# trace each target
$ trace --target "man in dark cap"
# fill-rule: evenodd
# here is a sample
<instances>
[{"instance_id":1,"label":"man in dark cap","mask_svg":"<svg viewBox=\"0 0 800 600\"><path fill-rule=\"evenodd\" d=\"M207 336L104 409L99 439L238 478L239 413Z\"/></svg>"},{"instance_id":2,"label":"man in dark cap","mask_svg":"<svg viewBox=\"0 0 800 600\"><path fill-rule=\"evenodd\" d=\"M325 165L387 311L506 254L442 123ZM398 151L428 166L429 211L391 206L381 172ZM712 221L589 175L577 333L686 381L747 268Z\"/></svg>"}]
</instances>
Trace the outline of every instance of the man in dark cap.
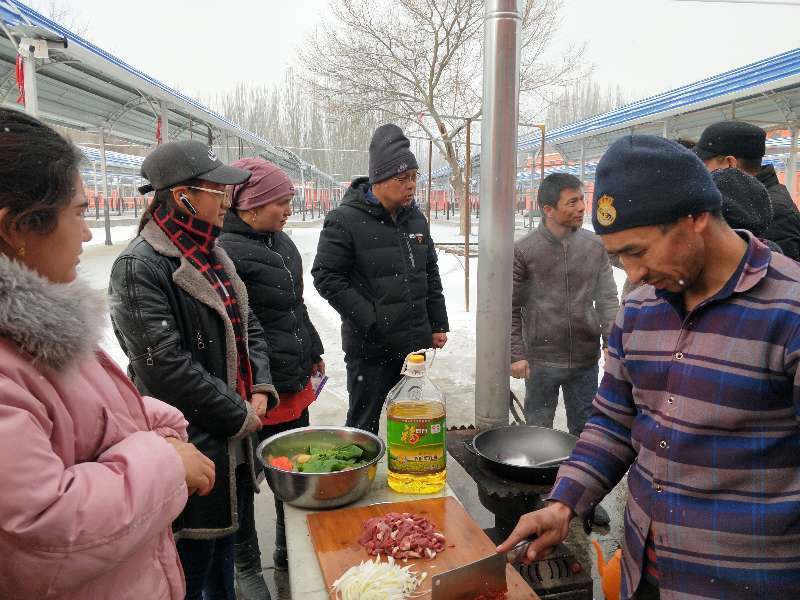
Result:
<instances>
[{"instance_id":1,"label":"man in dark cap","mask_svg":"<svg viewBox=\"0 0 800 600\"><path fill-rule=\"evenodd\" d=\"M800 429L797 424L800 411L800 313L795 308L800 292L800 264L770 250L747 231L733 231L721 216L722 199L707 170L696 155L670 140L645 135L624 137L613 144L597 166L592 222L608 252L619 255L631 281L646 281L625 299L610 337L604 377L594 403L595 410L570 458L560 469L546 508L523 516L510 537L497 549L504 552L533 533L538 534L525 555L530 561L564 538L573 515L586 513L628 473L628 488L623 546L621 598L652 599L800 597L800 571L797 567L796 525L800 519Z\"/></svg>"},{"instance_id":2,"label":"man in dark cap","mask_svg":"<svg viewBox=\"0 0 800 600\"><path fill-rule=\"evenodd\" d=\"M761 165L766 149L766 132L759 127L748 123L736 121L723 121L709 126L703 132L694 150L710 171L734 167L758 179L768 190L772 206L773 218L772 223L762 236L778 244L786 255L795 260L800 260L800 213L787 188L780 183L773 165Z\"/></svg>"},{"instance_id":3,"label":"man in dark cap","mask_svg":"<svg viewBox=\"0 0 800 600\"><path fill-rule=\"evenodd\" d=\"M399 380L406 355L419 349L442 348L447 340L448 322L435 248L427 222L414 201L418 165L407 138L397 125L387 124L376 129L369 147L369 177L355 178L339 207L328 214L324 223L312 272L316 289L342 317L342 340L347 368L349 407L346 424L377 433L382 406L387 393Z\"/></svg>"}]
</instances>

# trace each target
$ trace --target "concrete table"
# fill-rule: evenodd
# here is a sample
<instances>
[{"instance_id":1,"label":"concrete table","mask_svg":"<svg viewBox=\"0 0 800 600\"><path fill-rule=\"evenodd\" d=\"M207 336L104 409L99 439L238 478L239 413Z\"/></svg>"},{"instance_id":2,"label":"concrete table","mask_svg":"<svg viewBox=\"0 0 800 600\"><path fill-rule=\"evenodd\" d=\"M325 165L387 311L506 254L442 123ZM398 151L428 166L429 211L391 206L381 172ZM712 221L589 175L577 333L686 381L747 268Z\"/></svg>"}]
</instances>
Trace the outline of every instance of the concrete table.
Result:
<instances>
[{"instance_id":1,"label":"concrete table","mask_svg":"<svg viewBox=\"0 0 800 600\"><path fill-rule=\"evenodd\" d=\"M330 596L325 584L311 540L306 519L307 515L318 511L307 510L285 505L285 520L289 566L289 573L292 598L299 600L329 600ZM387 472L386 457L379 462L375 479L370 490L360 501L347 506L360 506L378 503L450 496L455 496L448 485L439 493L428 495L414 495L400 494L390 489L387 484Z\"/></svg>"}]
</instances>

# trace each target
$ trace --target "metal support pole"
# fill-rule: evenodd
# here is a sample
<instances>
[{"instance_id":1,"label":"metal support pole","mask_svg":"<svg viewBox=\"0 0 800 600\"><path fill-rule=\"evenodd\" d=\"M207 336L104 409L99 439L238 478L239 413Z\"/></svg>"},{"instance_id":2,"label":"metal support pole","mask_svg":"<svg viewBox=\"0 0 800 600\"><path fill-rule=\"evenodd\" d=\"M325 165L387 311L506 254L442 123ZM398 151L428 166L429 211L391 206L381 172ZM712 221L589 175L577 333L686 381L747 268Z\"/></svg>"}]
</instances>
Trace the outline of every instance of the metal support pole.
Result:
<instances>
[{"instance_id":1,"label":"metal support pole","mask_svg":"<svg viewBox=\"0 0 800 600\"><path fill-rule=\"evenodd\" d=\"M102 184L103 190L104 211L105 245L112 245L111 235L110 212L108 197L107 166L107 162L105 142L105 128L101 126L100 131L101 161Z\"/></svg>"},{"instance_id":2,"label":"metal support pole","mask_svg":"<svg viewBox=\"0 0 800 600\"><path fill-rule=\"evenodd\" d=\"M514 213L513 207L516 178L516 154L519 98L519 71L521 16L521 0L486 0L484 35L484 76L481 147L481 200L484 208L479 230L478 301L476 321L476 362L475 421L478 428L506 425L508 421L510 390L509 379Z\"/></svg>"},{"instance_id":3,"label":"metal support pole","mask_svg":"<svg viewBox=\"0 0 800 600\"><path fill-rule=\"evenodd\" d=\"M797 176L797 155L798 127L794 125L791 129L791 142L789 158L788 162L786 164L786 176L785 178L786 186L793 199L795 198L795 192Z\"/></svg>"},{"instance_id":4,"label":"metal support pole","mask_svg":"<svg viewBox=\"0 0 800 600\"><path fill-rule=\"evenodd\" d=\"M540 172L539 189L542 184L545 177L545 142L546 144L545 135L545 127L543 124L540 129L541 133L541 143L540 154L541 158L540 165ZM533 219L531 216L531 230L533 227Z\"/></svg>"},{"instance_id":5,"label":"metal support pole","mask_svg":"<svg viewBox=\"0 0 800 600\"><path fill-rule=\"evenodd\" d=\"M93 184L95 207L95 220L99 220L99 204L98 189L97 178L98 180L97 166L95 161L92 161L93 173Z\"/></svg>"},{"instance_id":6,"label":"metal support pole","mask_svg":"<svg viewBox=\"0 0 800 600\"><path fill-rule=\"evenodd\" d=\"M159 109L161 120L161 135L162 143L167 143L169 140L169 108L167 102L163 101L159 105Z\"/></svg>"},{"instance_id":7,"label":"metal support pole","mask_svg":"<svg viewBox=\"0 0 800 600\"><path fill-rule=\"evenodd\" d=\"M304 172L304 168L302 163L300 169L301 174L302 198L301 197L302 203L302 220L306 222L306 188Z\"/></svg>"},{"instance_id":8,"label":"metal support pole","mask_svg":"<svg viewBox=\"0 0 800 600\"><path fill-rule=\"evenodd\" d=\"M117 185L118 211L118 215L121 216L124 209L122 181L121 180L121 176L117 176Z\"/></svg>"},{"instance_id":9,"label":"metal support pole","mask_svg":"<svg viewBox=\"0 0 800 600\"><path fill-rule=\"evenodd\" d=\"M432 139L429 139L428 162L428 175L427 198L426 217L429 223L430 221L430 205L431 199L432 177L432 151L433 147L432 143Z\"/></svg>"},{"instance_id":10,"label":"metal support pole","mask_svg":"<svg viewBox=\"0 0 800 600\"><path fill-rule=\"evenodd\" d=\"M541 128L541 147L540 151L541 155L540 172L540 184L544 180L545 174L545 147L546 139L545 128L543 125Z\"/></svg>"},{"instance_id":11,"label":"metal support pole","mask_svg":"<svg viewBox=\"0 0 800 600\"><path fill-rule=\"evenodd\" d=\"M133 201L134 213L134 218L138 218L138 200L137 192L135 184L135 173L131 180L131 189Z\"/></svg>"},{"instance_id":12,"label":"metal support pole","mask_svg":"<svg viewBox=\"0 0 800 600\"><path fill-rule=\"evenodd\" d=\"M470 192L471 176L471 129L472 119L466 119L466 153L465 176L465 201L464 205L465 217L465 227L464 231L465 249L464 269L465 277L465 311L469 313L470 307L470 294L469 290L470 282L470 240L471 218L471 196Z\"/></svg>"},{"instance_id":13,"label":"metal support pole","mask_svg":"<svg viewBox=\"0 0 800 600\"><path fill-rule=\"evenodd\" d=\"M23 69L25 97L25 112L34 117L38 118L38 87L36 77L36 63L32 48L20 45L19 52L23 60Z\"/></svg>"},{"instance_id":14,"label":"metal support pole","mask_svg":"<svg viewBox=\"0 0 800 600\"><path fill-rule=\"evenodd\" d=\"M532 228L533 220L533 213L535 205L534 190L535 157L535 153L531 150L530 161L530 186L529 190L530 200L530 206L524 222L525 227ZM525 225L526 221L528 225Z\"/></svg>"}]
</instances>

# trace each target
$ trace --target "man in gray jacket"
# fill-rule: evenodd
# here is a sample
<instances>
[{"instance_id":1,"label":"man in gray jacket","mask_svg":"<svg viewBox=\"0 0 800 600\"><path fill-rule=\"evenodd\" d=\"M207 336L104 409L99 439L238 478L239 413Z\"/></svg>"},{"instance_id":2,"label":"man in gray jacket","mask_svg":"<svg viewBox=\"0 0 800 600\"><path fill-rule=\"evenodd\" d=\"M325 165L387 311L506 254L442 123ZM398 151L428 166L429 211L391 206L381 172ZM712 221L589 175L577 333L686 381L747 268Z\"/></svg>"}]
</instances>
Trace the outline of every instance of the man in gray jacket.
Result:
<instances>
[{"instance_id":1,"label":"man in gray jacket","mask_svg":"<svg viewBox=\"0 0 800 600\"><path fill-rule=\"evenodd\" d=\"M609 258L598 236L582 227L585 207L580 179L565 173L554 173L543 179L537 198L543 218L538 227L515 243L514 256L511 345L512 377L526 379L525 415L528 425L552 427L560 389L563 390L569 431L578 437L592 411L592 403L598 387L598 367L601 334L604 349L618 310L618 296Z\"/></svg>"}]
</instances>

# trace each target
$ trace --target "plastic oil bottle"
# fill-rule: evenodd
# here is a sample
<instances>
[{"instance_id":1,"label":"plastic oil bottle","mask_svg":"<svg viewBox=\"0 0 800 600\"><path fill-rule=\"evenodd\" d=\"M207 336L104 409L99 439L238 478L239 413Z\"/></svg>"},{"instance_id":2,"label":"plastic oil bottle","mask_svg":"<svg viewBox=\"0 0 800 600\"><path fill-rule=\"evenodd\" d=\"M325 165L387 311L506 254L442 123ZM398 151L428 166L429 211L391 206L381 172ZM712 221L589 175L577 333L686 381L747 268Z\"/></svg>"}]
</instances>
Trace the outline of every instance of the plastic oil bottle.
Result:
<instances>
[{"instance_id":1,"label":"plastic oil bottle","mask_svg":"<svg viewBox=\"0 0 800 600\"><path fill-rule=\"evenodd\" d=\"M403 377L387 395L387 419L388 485L397 492L411 494L428 494L443 490L446 480L446 412L444 395L426 376L425 356L411 353L406 360L403 372Z\"/></svg>"}]
</instances>

